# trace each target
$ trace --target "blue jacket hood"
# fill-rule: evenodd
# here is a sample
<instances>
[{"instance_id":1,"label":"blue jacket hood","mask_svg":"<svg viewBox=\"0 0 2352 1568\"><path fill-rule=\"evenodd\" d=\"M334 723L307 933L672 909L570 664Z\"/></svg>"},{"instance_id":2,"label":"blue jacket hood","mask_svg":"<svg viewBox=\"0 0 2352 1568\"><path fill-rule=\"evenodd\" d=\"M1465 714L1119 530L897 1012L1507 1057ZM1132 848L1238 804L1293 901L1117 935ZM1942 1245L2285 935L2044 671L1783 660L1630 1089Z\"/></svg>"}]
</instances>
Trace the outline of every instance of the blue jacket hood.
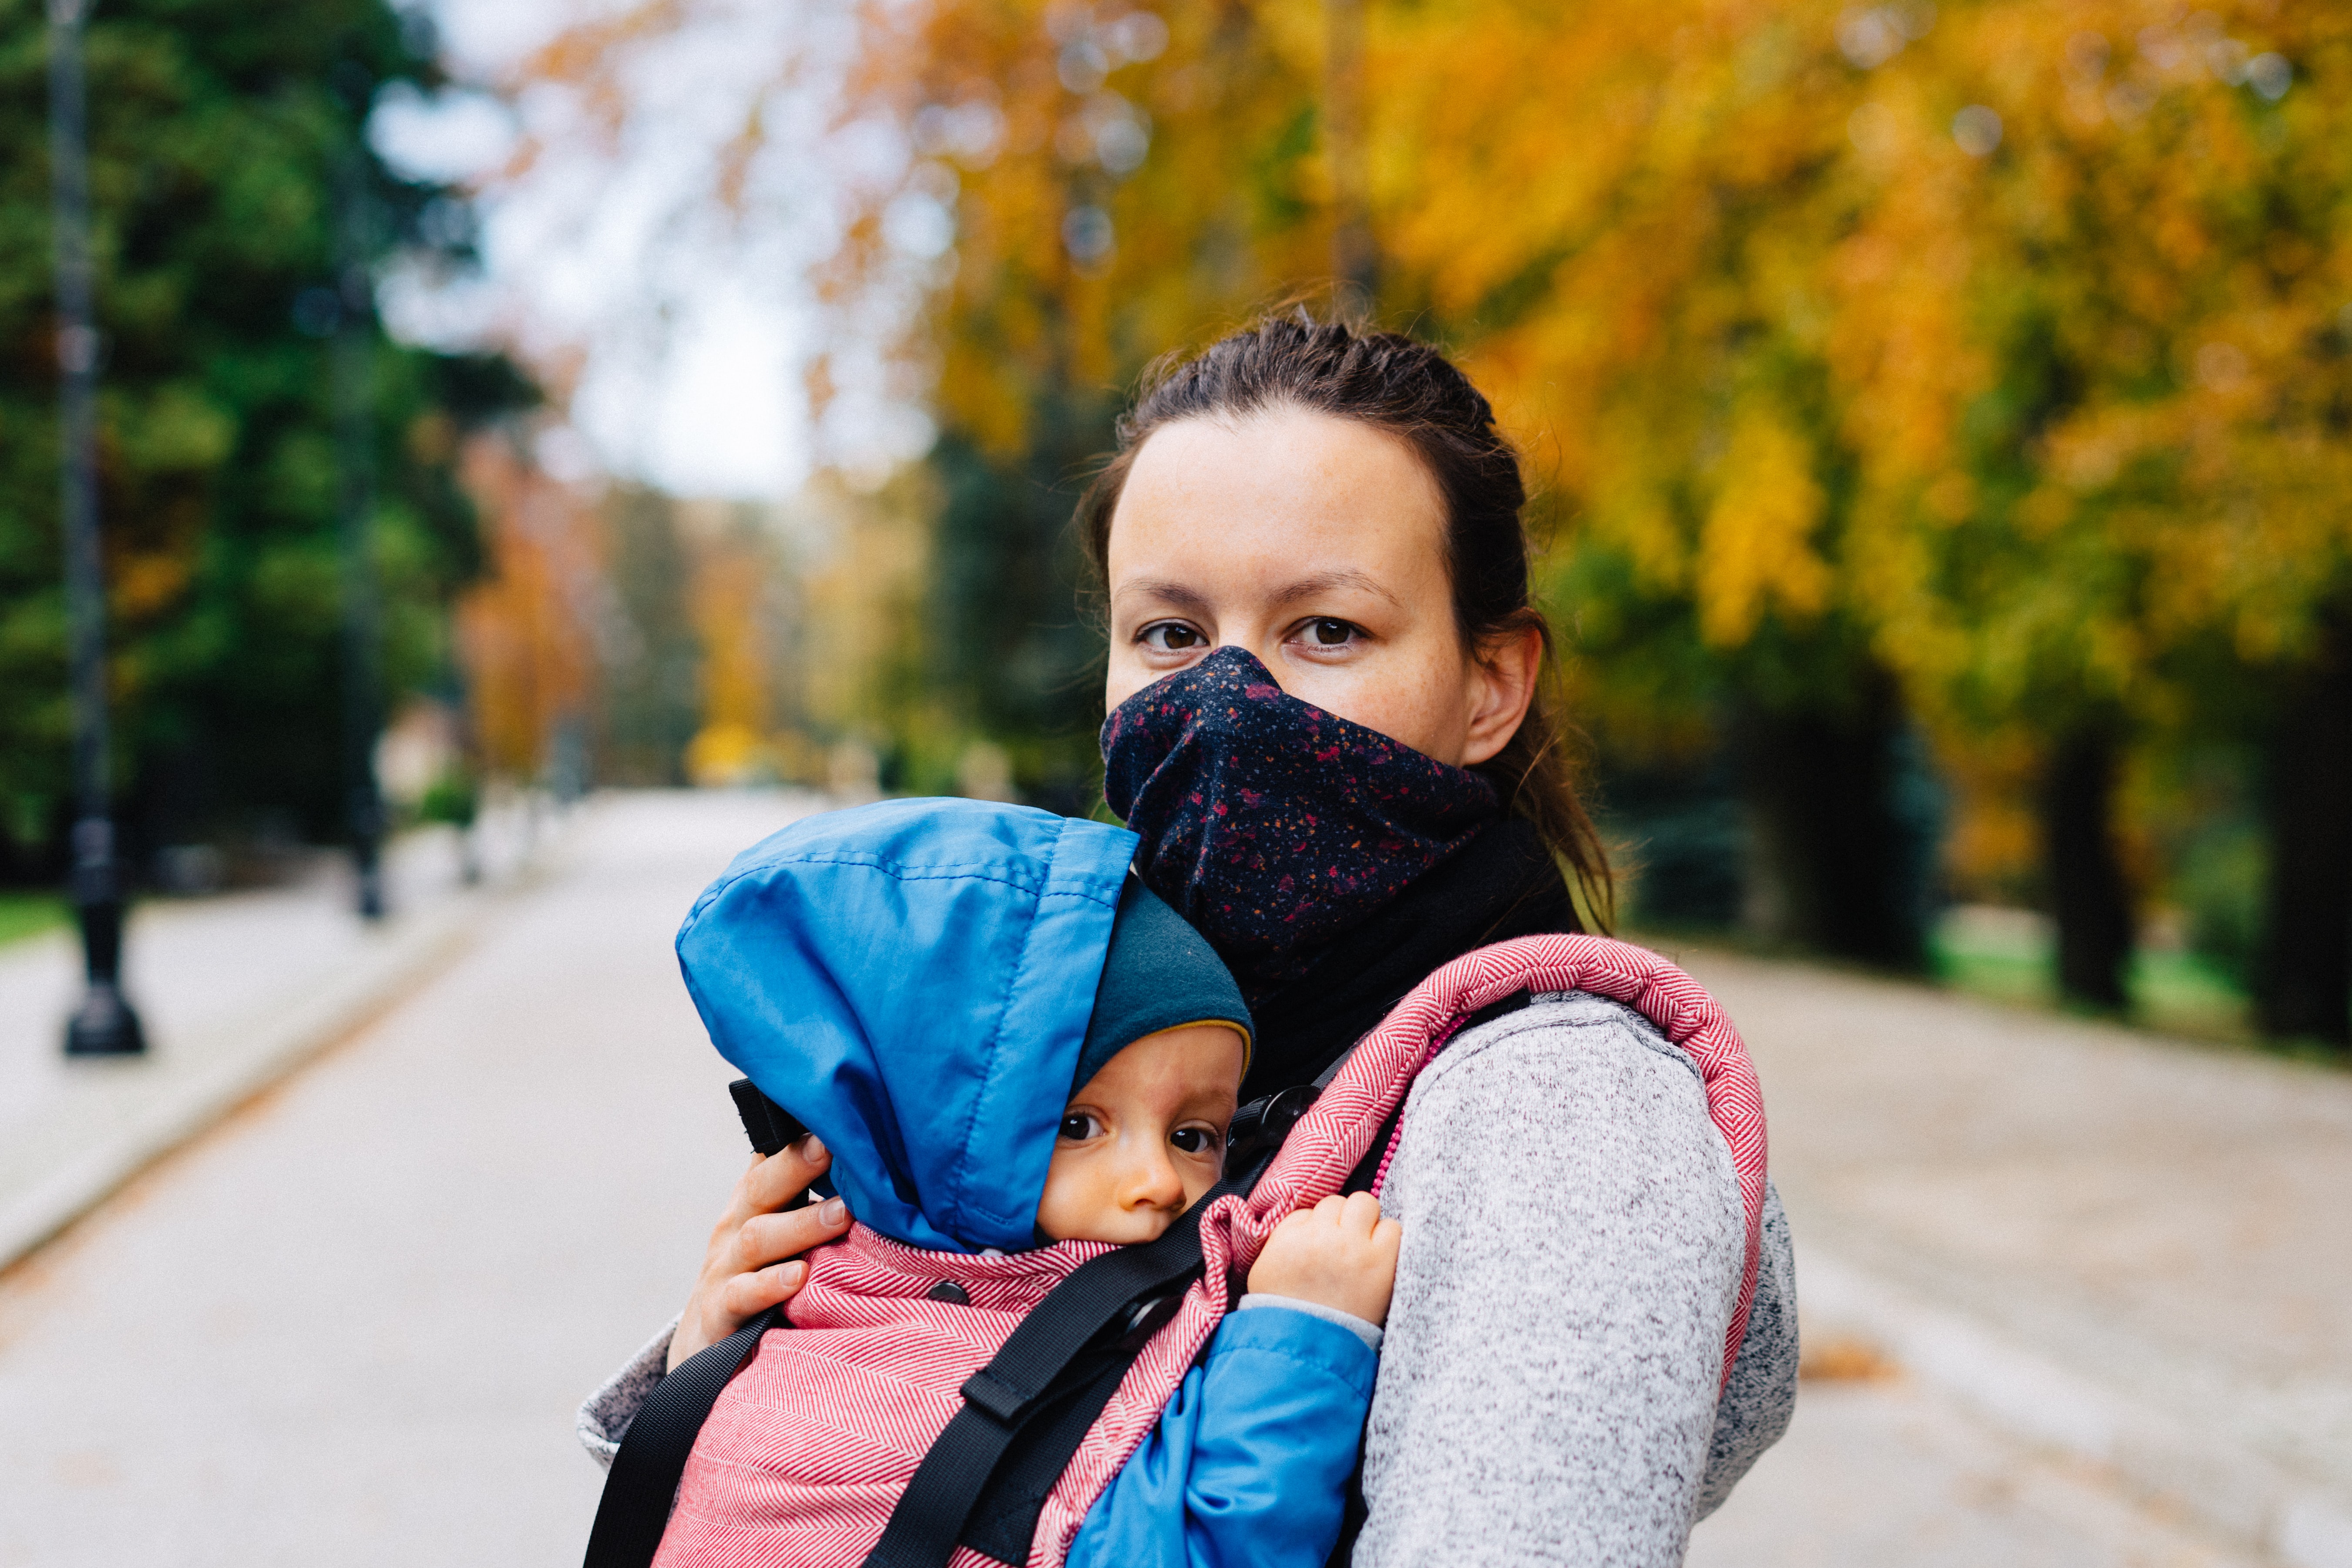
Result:
<instances>
[{"instance_id":1,"label":"blue jacket hood","mask_svg":"<svg viewBox=\"0 0 2352 1568\"><path fill-rule=\"evenodd\" d=\"M1035 1213L1101 973L1123 881L1139 839L1127 830L1032 809L963 799L894 800L803 819L742 853L695 903L676 941L685 981L719 1052L819 1136L833 1154L832 1181L859 1221L907 1245L933 1249L1024 1248L1036 1245Z\"/></svg>"}]
</instances>

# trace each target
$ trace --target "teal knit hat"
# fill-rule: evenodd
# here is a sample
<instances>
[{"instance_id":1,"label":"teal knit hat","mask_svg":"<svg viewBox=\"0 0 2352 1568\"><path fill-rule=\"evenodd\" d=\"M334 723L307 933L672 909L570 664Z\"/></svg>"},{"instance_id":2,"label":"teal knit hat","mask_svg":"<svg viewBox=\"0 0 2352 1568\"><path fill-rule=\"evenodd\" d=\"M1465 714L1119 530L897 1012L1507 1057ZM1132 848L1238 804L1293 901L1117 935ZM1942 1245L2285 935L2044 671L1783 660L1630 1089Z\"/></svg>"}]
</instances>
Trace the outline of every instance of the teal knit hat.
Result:
<instances>
[{"instance_id":1,"label":"teal knit hat","mask_svg":"<svg viewBox=\"0 0 2352 1568\"><path fill-rule=\"evenodd\" d=\"M1195 1024L1230 1025L1242 1033L1245 1067L1254 1035L1250 1016L1233 976L1202 936L1131 874L1123 888L1090 1018L1072 1082L1073 1092L1091 1079L1120 1049L1153 1033Z\"/></svg>"}]
</instances>

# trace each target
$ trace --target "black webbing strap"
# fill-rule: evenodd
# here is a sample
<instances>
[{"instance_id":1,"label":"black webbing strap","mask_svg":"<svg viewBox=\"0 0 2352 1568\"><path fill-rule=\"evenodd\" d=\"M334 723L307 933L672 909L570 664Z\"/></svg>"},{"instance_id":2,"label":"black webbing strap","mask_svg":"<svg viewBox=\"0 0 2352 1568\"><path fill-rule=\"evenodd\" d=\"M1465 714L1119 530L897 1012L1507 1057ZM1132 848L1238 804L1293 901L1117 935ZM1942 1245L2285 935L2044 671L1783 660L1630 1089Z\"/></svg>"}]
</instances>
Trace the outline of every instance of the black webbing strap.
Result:
<instances>
[{"instance_id":1,"label":"black webbing strap","mask_svg":"<svg viewBox=\"0 0 2352 1568\"><path fill-rule=\"evenodd\" d=\"M897 1504L880 1541L865 1560L865 1568L945 1568L985 1489L1013 1441L1069 1392L1063 1376L1115 1326L1139 1302L1159 1298L1189 1282L1202 1266L1198 1229L1201 1215L1217 1199L1246 1185L1228 1181L1211 1190L1157 1239L1097 1258L1076 1269L1027 1314L990 1363L966 1381L961 1390L965 1403L929 1449ZM1109 1373L1088 1366L1084 1374L1088 1384Z\"/></svg>"},{"instance_id":2,"label":"black webbing strap","mask_svg":"<svg viewBox=\"0 0 2352 1568\"><path fill-rule=\"evenodd\" d=\"M609 1471L586 1552L584 1568L644 1568L652 1563L665 1531L682 1474L699 1430L726 1385L753 1352L764 1332L782 1320L781 1309L771 1308L725 1340L705 1348L668 1373L652 1392L631 1422Z\"/></svg>"},{"instance_id":3,"label":"black webbing strap","mask_svg":"<svg viewBox=\"0 0 2352 1568\"><path fill-rule=\"evenodd\" d=\"M999 1462L966 1520L957 1542L1010 1568L1025 1563L1042 1507L1086 1435L1115 1393L1130 1363L1127 1357L1094 1353L1074 1365L1069 1375L1073 1389L1045 1401Z\"/></svg>"},{"instance_id":4,"label":"black webbing strap","mask_svg":"<svg viewBox=\"0 0 2352 1568\"><path fill-rule=\"evenodd\" d=\"M959 1543L1015 1568L1026 1562L1043 1505L1144 1346L1181 1309L1185 1292L1177 1289L1138 1312L1135 1321L1112 1347L1080 1357L1060 1382L1070 1391L1049 1398L1015 1436L967 1519Z\"/></svg>"}]
</instances>

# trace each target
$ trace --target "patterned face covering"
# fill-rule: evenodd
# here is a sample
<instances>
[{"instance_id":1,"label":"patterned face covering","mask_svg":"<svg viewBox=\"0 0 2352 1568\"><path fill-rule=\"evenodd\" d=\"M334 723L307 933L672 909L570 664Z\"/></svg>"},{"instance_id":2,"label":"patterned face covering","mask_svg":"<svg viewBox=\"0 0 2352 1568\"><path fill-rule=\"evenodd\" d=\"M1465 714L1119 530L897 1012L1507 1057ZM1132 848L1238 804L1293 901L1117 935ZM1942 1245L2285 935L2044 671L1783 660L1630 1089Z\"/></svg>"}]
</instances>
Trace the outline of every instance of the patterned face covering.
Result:
<instances>
[{"instance_id":1,"label":"patterned face covering","mask_svg":"<svg viewBox=\"0 0 2352 1568\"><path fill-rule=\"evenodd\" d=\"M1232 966L1251 1002L1311 963L1319 949L1393 900L1416 879L1456 852L1500 813L1496 793L1485 776L1449 765L1284 693L1263 665L1245 649L1227 647L1141 690L1111 712L1100 733L1108 803L1144 841L1139 868L1145 882L1205 935Z\"/></svg>"}]
</instances>

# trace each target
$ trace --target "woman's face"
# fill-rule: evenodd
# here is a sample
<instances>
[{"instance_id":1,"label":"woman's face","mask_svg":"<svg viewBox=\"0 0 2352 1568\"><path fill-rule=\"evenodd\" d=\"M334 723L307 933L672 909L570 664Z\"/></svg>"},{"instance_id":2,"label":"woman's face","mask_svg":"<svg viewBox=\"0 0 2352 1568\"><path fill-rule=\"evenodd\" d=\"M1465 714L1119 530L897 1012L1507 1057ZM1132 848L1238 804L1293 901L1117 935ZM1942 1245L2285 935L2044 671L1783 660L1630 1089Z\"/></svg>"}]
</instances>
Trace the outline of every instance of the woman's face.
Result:
<instances>
[{"instance_id":1,"label":"woman's face","mask_svg":"<svg viewBox=\"0 0 2352 1568\"><path fill-rule=\"evenodd\" d=\"M1531 631L1475 651L1465 648L1455 623L1444 548L1444 506L1436 484L1409 444L1369 424L1281 406L1235 422L1192 418L1160 426L1135 454L1113 516L1107 552L1111 630L1106 702L1113 709L1146 686L1224 646L1243 647L1263 662L1286 693L1453 765L1471 766L1494 757L1516 731L1533 693L1541 645Z\"/></svg>"}]
</instances>

